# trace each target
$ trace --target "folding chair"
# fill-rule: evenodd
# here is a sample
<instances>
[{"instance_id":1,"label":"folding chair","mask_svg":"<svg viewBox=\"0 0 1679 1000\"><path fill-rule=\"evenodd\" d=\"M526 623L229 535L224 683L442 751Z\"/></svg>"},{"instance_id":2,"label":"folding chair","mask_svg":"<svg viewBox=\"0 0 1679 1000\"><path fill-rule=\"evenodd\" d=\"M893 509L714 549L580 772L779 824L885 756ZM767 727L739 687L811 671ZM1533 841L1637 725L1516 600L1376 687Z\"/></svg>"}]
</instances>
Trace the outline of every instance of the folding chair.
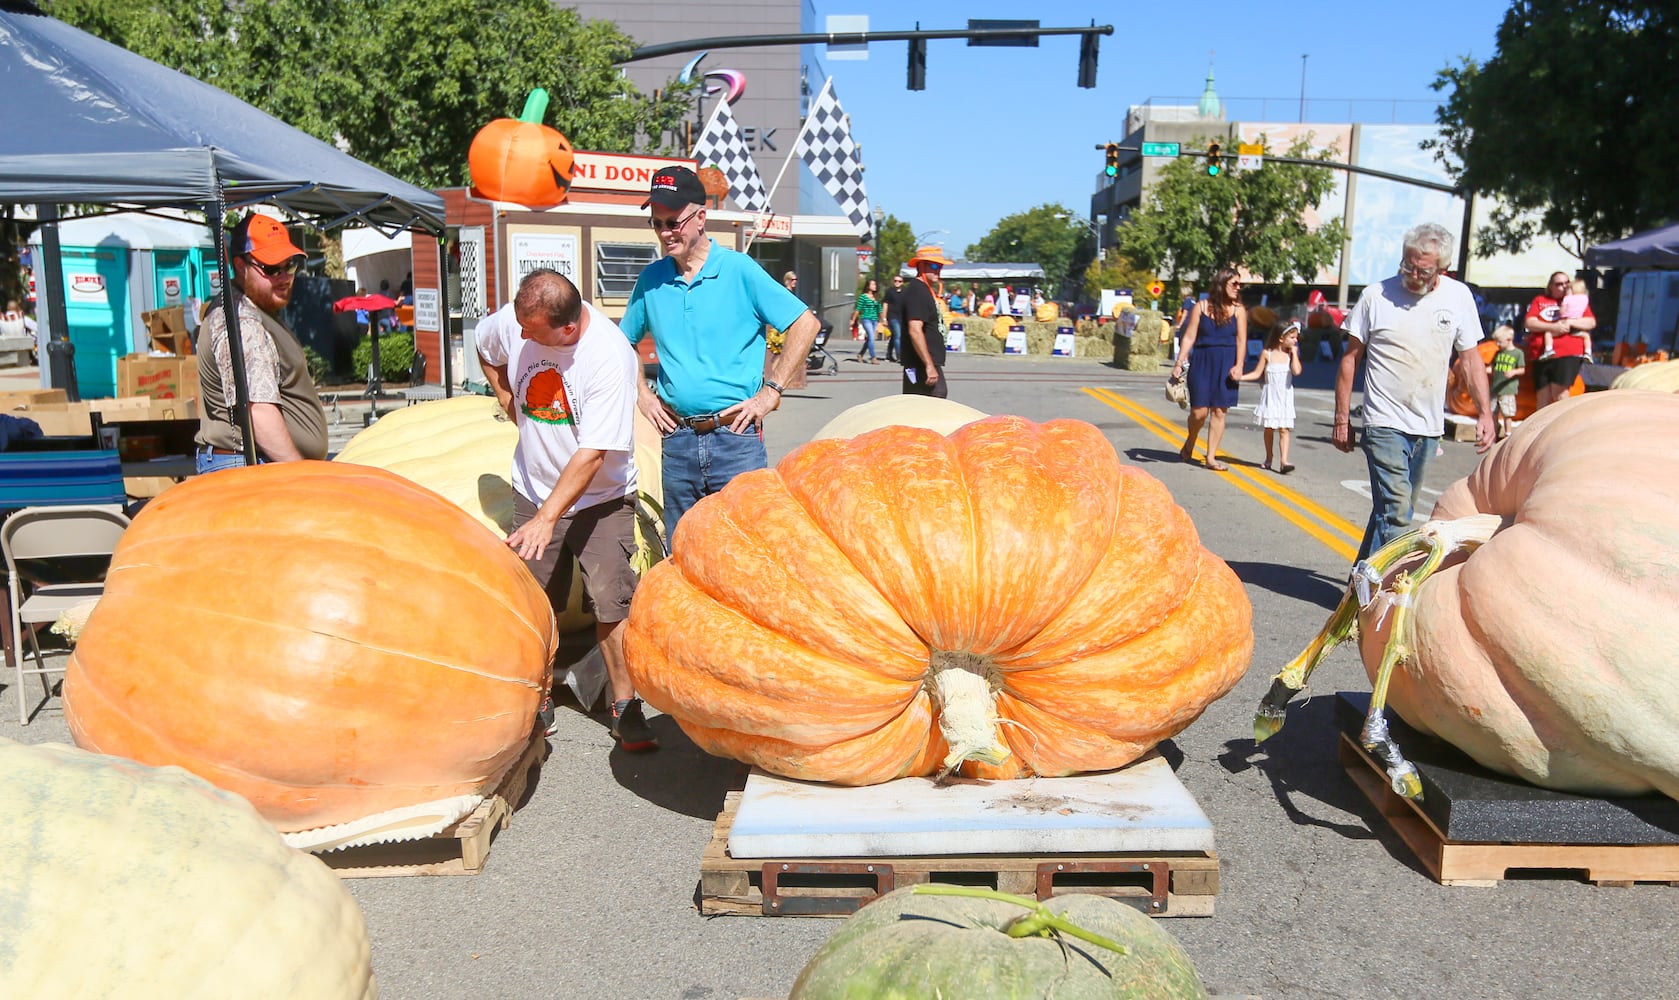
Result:
<instances>
[{"instance_id":1,"label":"folding chair","mask_svg":"<svg viewBox=\"0 0 1679 1000\"><path fill-rule=\"evenodd\" d=\"M40 674L45 694L37 710L51 698L52 688L45 675L51 672L63 672L64 667L47 667L34 626L55 622L64 612L101 596L106 565L92 566L90 560L110 556L130 520L121 510L106 506L67 505L21 508L0 524L0 549L7 572L10 615L6 656L14 664L21 725L27 725L31 714L23 692L25 674ZM32 584L22 576L27 567L37 578L50 575L52 580ZM28 642L37 667L26 668L23 647Z\"/></svg>"}]
</instances>

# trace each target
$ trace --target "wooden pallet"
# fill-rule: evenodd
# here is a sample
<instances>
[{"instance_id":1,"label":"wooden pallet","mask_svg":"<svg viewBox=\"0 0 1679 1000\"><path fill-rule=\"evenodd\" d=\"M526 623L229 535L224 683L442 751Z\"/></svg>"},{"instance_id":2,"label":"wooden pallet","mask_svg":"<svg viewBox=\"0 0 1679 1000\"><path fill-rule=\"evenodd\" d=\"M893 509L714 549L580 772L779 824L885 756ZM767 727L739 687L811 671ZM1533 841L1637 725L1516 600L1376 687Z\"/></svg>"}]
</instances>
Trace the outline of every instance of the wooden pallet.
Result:
<instances>
[{"instance_id":1,"label":"wooden pallet","mask_svg":"<svg viewBox=\"0 0 1679 1000\"><path fill-rule=\"evenodd\" d=\"M878 896L907 885L931 882L981 886L1041 899L1067 892L1097 893L1124 901L1155 917L1212 916L1221 866L1216 852L1163 852L1130 854L992 855L958 855L858 858L736 859L728 855L727 846L742 792L730 791L702 857L699 896L701 914L790 915L844 917Z\"/></svg>"},{"instance_id":2,"label":"wooden pallet","mask_svg":"<svg viewBox=\"0 0 1679 1000\"><path fill-rule=\"evenodd\" d=\"M548 742L539 730L495 790L472 813L429 838L386 844L375 844L316 855L341 878L389 877L423 875L474 875L482 872L494 835L509 825L512 813L523 800L533 771L548 755Z\"/></svg>"},{"instance_id":3,"label":"wooden pallet","mask_svg":"<svg viewBox=\"0 0 1679 1000\"><path fill-rule=\"evenodd\" d=\"M1460 842L1448 840L1418 804L1394 792L1384 769L1354 738L1342 732L1339 755L1344 770L1433 877L1443 885L1490 887L1517 871L1579 873L1586 880L1601 886L1628 886L1636 882L1662 882L1679 886L1679 844L1619 845Z\"/></svg>"}]
</instances>

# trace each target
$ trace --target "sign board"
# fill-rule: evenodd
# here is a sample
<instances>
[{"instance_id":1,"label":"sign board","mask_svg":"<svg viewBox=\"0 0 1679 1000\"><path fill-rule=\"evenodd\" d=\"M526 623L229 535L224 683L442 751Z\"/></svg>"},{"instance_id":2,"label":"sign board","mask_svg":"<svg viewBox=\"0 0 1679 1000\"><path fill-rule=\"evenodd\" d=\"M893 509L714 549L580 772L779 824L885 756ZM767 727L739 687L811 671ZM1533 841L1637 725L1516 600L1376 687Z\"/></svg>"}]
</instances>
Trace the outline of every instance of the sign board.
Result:
<instances>
[{"instance_id":1,"label":"sign board","mask_svg":"<svg viewBox=\"0 0 1679 1000\"><path fill-rule=\"evenodd\" d=\"M1003 354L1008 355L1024 355L1027 345L1025 325L1015 324L1010 326L1005 341Z\"/></svg>"},{"instance_id":2,"label":"sign board","mask_svg":"<svg viewBox=\"0 0 1679 1000\"><path fill-rule=\"evenodd\" d=\"M948 352L959 353L965 352L965 329L963 323L958 322L949 324L946 335L946 348Z\"/></svg>"},{"instance_id":3,"label":"sign board","mask_svg":"<svg viewBox=\"0 0 1679 1000\"><path fill-rule=\"evenodd\" d=\"M1261 143L1238 143L1238 153L1243 156L1262 156L1264 153L1264 145Z\"/></svg>"},{"instance_id":4,"label":"sign board","mask_svg":"<svg viewBox=\"0 0 1679 1000\"><path fill-rule=\"evenodd\" d=\"M853 15L827 15L825 32L829 34L867 33L869 29L869 15ZM866 61L868 57L868 43L829 43L825 49L829 60L849 61Z\"/></svg>"},{"instance_id":5,"label":"sign board","mask_svg":"<svg viewBox=\"0 0 1679 1000\"><path fill-rule=\"evenodd\" d=\"M440 295L437 289L420 288L414 290L414 322L416 330L434 332L440 331Z\"/></svg>"},{"instance_id":6,"label":"sign board","mask_svg":"<svg viewBox=\"0 0 1679 1000\"><path fill-rule=\"evenodd\" d=\"M755 221L758 239L781 240L791 239L792 225L791 216L771 214L767 216L761 216Z\"/></svg>"},{"instance_id":7,"label":"sign board","mask_svg":"<svg viewBox=\"0 0 1679 1000\"><path fill-rule=\"evenodd\" d=\"M1261 169L1263 165L1264 147L1263 143L1238 143L1238 156L1235 166L1236 170L1250 170Z\"/></svg>"},{"instance_id":8,"label":"sign board","mask_svg":"<svg viewBox=\"0 0 1679 1000\"><path fill-rule=\"evenodd\" d=\"M1059 357L1073 357L1075 352L1075 336L1073 327L1063 325L1058 327L1052 347L1052 355Z\"/></svg>"},{"instance_id":9,"label":"sign board","mask_svg":"<svg viewBox=\"0 0 1679 1000\"><path fill-rule=\"evenodd\" d=\"M1237 157L1235 169L1240 170L1255 170L1262 169L1264 157L1260 155L1242 155Z\"/></svg>"},{"instance_id":10,"label":"sign board","mask_svg":"<svg viewBox=\"0 0 1679 1000\"><path fill-rule=\"evenodd\" d=\"M549 268L565 276L575 284L579 281L578 266L578 236L570 233L549 233L526 232L512 234L511 239L512 277L515 284L527 274L538 268Z\"/></svg>"},{"instance_id":11,"label":"sign board","mask_svg":"<svg viewBox=\"0 0 1679 1000\"><path fill-rule=\"evenodd\" d=\"M967 41L968 47L1039 47L1039 36L1034 32L1040 25L1039 20L997 19L977 19L969 18L968 23L968 30L1023 29L1034 29L1018 35L1003 35L975 38L970 37Z\"/></svg>"},{"instance_id":12,"label":"sign board","mask_svg":"<svg viewBox=\"0 0 1679 1000\"><path fill-rule=\"evenodd\" d=\"M579 189L630 192L645 195L651 186L652 174L661 167L669 165L683 166L698 171L697 161L656 157L576 151L573 162L572 187Z\"/></svg>"},{"instance_id":13,"label":"sign board","mask_svg":"<svg viewBox=\"0 0 1679 1000\"><path fill-rule=\"evenodd\" d=\"M1142 142L1141 147L1141 155L1145 156L1166 157L1176 157L1180 155L1180 142Z\"/></svg>"},{"instance_id":14,"label":"sign board","mask_svg":"<svg viewBox=\"0 0 1679 1000\"><path fill-rule=\"evenodd\" d=\"M182 303L182 287L180 278L172 276L163 278L163 296L165 305L177 305Z\"/></svg>"},{"instance_id":15,"label":"sign board","mask_svg":"<svg viewBox=\"0 0 1679 1000\"><path fill-rule=\"evenodd\" d=\"M1162 283L1156 281L1149 286L1148 291L1152 297L1157 299L1164 293L1164 287Z\"/></svg>"}]
</instances>

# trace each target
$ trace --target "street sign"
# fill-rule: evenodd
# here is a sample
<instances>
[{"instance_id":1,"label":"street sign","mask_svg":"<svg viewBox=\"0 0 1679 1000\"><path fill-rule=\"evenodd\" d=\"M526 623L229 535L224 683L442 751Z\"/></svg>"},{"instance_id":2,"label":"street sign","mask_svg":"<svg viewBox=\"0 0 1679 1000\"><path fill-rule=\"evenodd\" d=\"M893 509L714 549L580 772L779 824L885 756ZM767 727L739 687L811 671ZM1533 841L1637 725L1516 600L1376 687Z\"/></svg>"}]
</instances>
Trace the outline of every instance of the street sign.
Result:
<instances>
[{"instance_id":1,"label":"street sign","mask_svg":"<svg viewBox=\"0 0 1679 1000\"><path fill-rule=\"evenodd\" d=\"M1238 154L1244 156L1262 156L1264 153L1264 146L1260 143L1238 143Z\"/></svg>"},{"instance_id":2,"label":"street sign","mask_svg":"<svg viewBox=\"0 0 1679 1000\"><path fill-rule=\"evenodd\" d=\"M1152 298L1159 298L1164 291L1164 287L1162 283L1156 281L1147 288Z\"/></svg>"},{"instance_id":3,"label":"street sign","mask_svg":"<svg viewBox=\"0 0 1679 1000\"><path fill-rule=\"evenodd\" d=\"M1262 155L1248 155L1244 154L1237 157L1236 169L1241 171L1262 169L1264 158Z\"/></svg>"},{"instance_id":4,"label":"street sign","mask_svg":"<svg viewBox=\"0 0 1679 1000\"><path fill-rule=\"evenodd\" d=\"M1141 147L1141 155L1146 156L1169 157L1176 157L1180 155L1180 144L1176 142L1142 142Z\"/></svg>"}]
</instances>

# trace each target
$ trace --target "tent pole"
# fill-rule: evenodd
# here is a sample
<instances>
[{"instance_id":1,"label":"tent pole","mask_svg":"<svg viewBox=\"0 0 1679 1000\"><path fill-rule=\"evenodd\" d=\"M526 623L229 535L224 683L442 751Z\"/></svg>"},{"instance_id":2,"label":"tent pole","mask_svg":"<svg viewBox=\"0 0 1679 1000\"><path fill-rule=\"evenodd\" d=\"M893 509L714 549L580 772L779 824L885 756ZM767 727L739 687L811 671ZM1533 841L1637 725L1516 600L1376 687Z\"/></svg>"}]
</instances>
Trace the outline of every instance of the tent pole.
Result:
<instances>
[{"instance_id":1,"label":"tent pole","mask_svg":"<svg viewBox=\"0 0 1679 1000\"><path fill-rule=\"evenodd\" d=\"M47 344L47 361L50 387L64 390L68 401L77 402L81 400L74 368L74 346L69 337L61 247L58 228L59 206L55 203L37 204L37 215L42 224L42 264L45 282L43 290L46 307L46 320L51 336Z\"/></svg>"},{"instance_id":2,"label":"tent pole","mask_svg":"<svg viewBox=\"0 0 1679 1000\"><path fill-rule=\"evenodd\" d=\"M238 321L237 300L233 287L230 250L227 232L222 224L225 214L225 194L218 172L214 167L214 156L211 152L212 174L215 180L215 199L205 206L215 242L217 263L221 276L221 304L228 334L227 340L234 383L229 409L232 423L239 432L246 465L253 467L257 464L256 443L248 404L249 396L241 328ZM213 354L207 361L216 364Z\"/></svg>"},{"instance_id":3,"label":"tent pole","mask_svg":"<svg viewBox=\"0 0 1679 1000\"><path fill-rule=\"evenodd\" d=\"M453 377L452 366L452 326L447 296L446 268L447 264L447 240L446 230L437 237L437 251L439 314L439 332L441 369L445 398L451 398Z\"/></svg>"}]
</instances>

